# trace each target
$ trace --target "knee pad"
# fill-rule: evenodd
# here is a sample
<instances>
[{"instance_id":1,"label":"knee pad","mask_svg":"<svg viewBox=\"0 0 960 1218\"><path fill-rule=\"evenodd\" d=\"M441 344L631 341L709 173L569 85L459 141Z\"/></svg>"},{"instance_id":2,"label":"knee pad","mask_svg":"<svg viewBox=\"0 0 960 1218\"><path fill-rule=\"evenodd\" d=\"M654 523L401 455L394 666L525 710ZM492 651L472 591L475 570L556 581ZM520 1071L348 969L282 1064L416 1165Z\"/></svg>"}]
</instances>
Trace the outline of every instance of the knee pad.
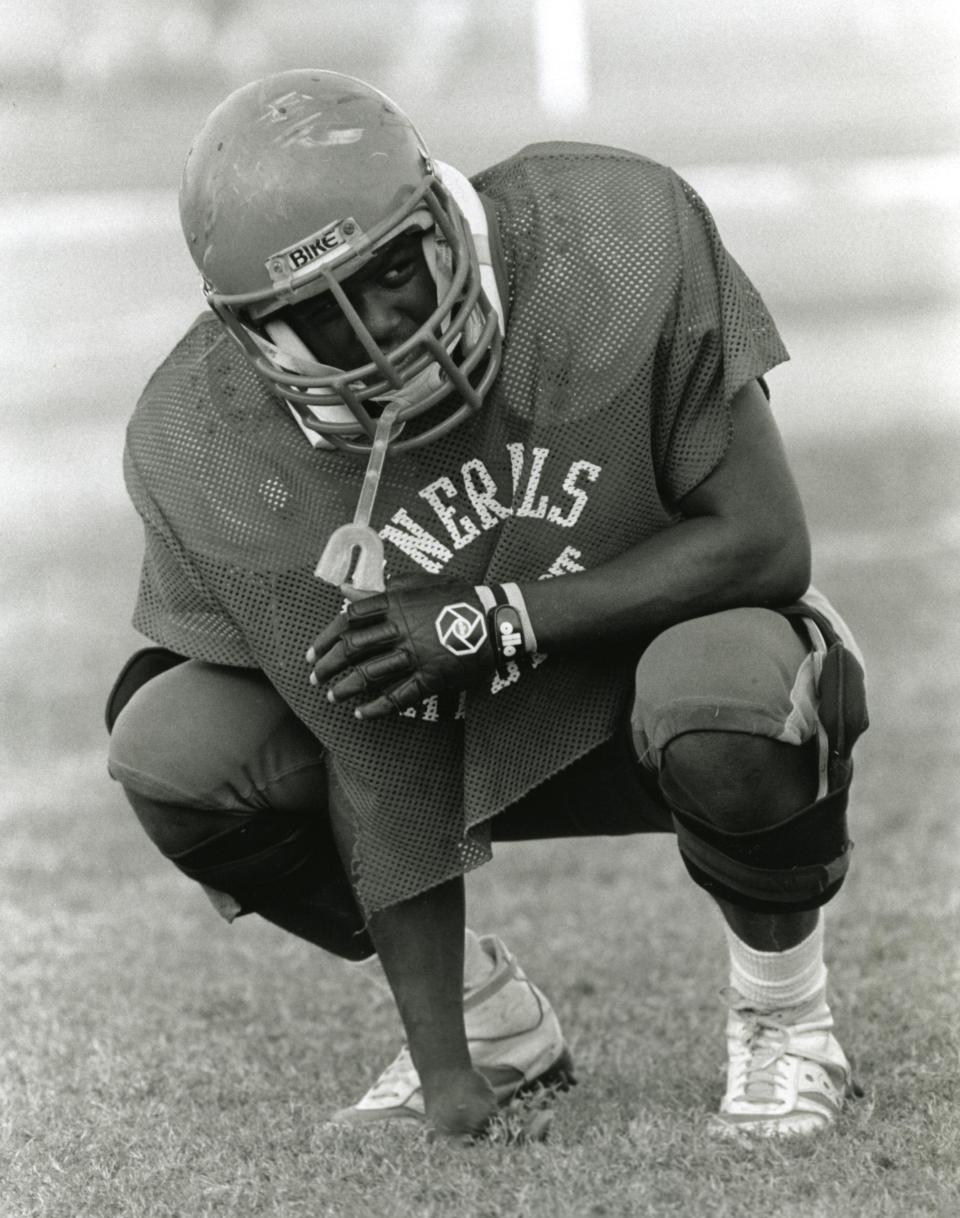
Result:
<instances>
[{"instance_id":1,"label":"knee pad","mask_svg":"<svg viewBox=\"0 0 960 1218\"><path fill-rule=\"evenodd\" d=\"M812 617L827 643L818 688L818 715L823 728L828 755L826 793L810 805L767 829L742 833L725 832L685 810L673 809L673 819L684 864L694 881L716 897L746 909L767 913L802 912L826 904L840 888L848 870L853 844L848 837L846 812L853 771L852 748L868 724L863 671L856 657L845 648L828 620L805 605L782 610L787 616Z\"/></svg>"},{"instance_id":2,"label":"knee pad","mask_svg":"<svg viewBox=\"0 0 960 1218\"><path fill-rule=\"evenodd\" d=\"M773 826L760 830L741 833L723 832L694 814L674 810L673 818L682 858L691 878L713 896L745 909L766 913L791 913L814 909L828 902L840 888L848 870L852 845L847 833L846 812L848 789L844 786Z\"/></svg>"},{"instance_id":3,"label":"knee pad","mask_svg":"<svg viewBox=\"0 0 960 1218\"><path fill-rule=\"evenodd\" d=\"M305 869L315 870L322 862L325 871L329 869L334 879L342 869L332 839L329 843L330 857L322 848L320 836L309 822L299 822L272 812L248 815L238 824L195 843L177 846L151 834L167 858L191 879L234 896L242 905L251 907L256 895L276 892L296 884L298 875Z\"/></svg>"},{"instance_id":4,"label":"knee pad","mask_svg":"<svg viewBox=\"0 0 960 1218\"><path fill-rule=\"evenodd\" d=\"M128 790L129 799L143 827L161 851L182 873L215 893L226 894L236 902L235 916L254 912L335 954L348 959L364 959L374 951L326 817L301 820L272 811L253 814L218 832L196 839L203 830L203 816L191 819L190 811L167 807Z\"/></svg>"},{"instance_id":5,"label":"knee pad","mask_svg":"<svg viewBox=\"0 0 960 1218\"><path fill-rule=\"evenodd\" d=\"M194 881L232 895L246 909L255 907L253 903L257 896L277 893L296 885L296 878L303 870L321 871L330 883L339 882L349 893L349 884L334 842L331 829L325 818L303 819L271 811L242 814L221 813L214 816L206 811L168 805L129 789L126 795L145 831L164 856Z\"/></svg>"}]
</instances>

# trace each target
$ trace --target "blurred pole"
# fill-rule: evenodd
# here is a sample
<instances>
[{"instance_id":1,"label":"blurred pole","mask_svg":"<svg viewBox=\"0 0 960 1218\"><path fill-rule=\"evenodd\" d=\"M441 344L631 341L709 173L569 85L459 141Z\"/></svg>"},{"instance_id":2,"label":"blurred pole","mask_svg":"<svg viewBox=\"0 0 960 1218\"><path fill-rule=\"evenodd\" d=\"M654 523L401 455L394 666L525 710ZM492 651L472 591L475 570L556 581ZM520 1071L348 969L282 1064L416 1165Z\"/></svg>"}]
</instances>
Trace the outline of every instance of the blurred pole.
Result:
<instances>
[{"instance_id":1,"label":"blurred pole","mask_svg":"<svg viewBox=\"0 0 960 1218\"><path fill-rule=\"evenodd\" d=\"M585 112L590 100L589 45L586 0L533 0L539 102L543 111L553 117L574 118Z\"/></svg>"}]
</instances>

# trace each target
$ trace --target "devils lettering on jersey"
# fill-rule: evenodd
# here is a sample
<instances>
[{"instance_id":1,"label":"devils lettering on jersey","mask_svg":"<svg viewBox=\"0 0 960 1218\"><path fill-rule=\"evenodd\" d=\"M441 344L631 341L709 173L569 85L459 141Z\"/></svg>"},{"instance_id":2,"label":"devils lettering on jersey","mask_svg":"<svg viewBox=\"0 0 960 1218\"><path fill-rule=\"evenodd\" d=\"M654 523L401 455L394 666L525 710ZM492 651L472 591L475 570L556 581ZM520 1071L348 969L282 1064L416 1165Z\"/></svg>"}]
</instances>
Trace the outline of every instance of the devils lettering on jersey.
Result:
<instances>
[{"instance_id":1,"label":"devils lettering on jersey","mask_svg":"<svg viewBox=\"0 0 960 1218\"><path fill-rule=\"evenodd\" d=\"M588 460L573 460L559 477L550 464L550 449L539 446L529 450L521 443L507 444L513 485L509 497L503 494L487 466L477 457L465 463L459 471L459 483L445 475L419 490L418 495L432 510L440 527L435 532L414 518L409 508L399 508L379 531L379 536L430 574L440 574L457 552L468 546L484 532L495 528L505 519L512 516L541 520L565 530L575 527L589 501L587 486L598 481L602 467Z\"/></svg>"}]
</instances>

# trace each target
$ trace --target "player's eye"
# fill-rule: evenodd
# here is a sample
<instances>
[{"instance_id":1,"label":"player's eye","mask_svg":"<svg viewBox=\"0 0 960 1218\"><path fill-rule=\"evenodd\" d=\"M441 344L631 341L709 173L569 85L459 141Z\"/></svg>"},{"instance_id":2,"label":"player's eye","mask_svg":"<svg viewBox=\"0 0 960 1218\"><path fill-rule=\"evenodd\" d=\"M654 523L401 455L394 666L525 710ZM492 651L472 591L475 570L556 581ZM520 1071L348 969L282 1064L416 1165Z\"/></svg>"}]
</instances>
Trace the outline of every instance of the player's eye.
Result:
<instances>
[{"instance_id":1,"label":"player's eye","mask_svg":"<svg viewBox=\"0 0 960 1218\"><path fill-rule=\"evenodd\" d=\"M418 258L415 253L396 255L381 273L380 280L383 285L393 288L401 286L410 280L416 272L418 267Z\"/></svg>"},{"instance_id":2,"label":"player's eye","mask_svg":"<svg viewBox=\"0 0 960 1218\"><path fill-rule=\"evenodd\" d=\"M332 294L328 291L307 300L295 307L297 319L299 322L311 325L322 325L327 324L338 316L340 311L338 303Z\"/></svg>"}]
</instances>

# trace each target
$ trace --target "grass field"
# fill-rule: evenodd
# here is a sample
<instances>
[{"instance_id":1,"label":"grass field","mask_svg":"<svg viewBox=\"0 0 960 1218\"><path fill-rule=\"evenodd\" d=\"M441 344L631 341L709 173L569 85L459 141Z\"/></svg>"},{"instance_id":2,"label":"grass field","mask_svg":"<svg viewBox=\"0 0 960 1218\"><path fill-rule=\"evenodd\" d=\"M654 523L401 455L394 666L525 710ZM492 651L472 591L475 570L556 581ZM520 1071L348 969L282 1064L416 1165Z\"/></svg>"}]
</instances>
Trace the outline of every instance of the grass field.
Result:
<instances>
[{"instance_id":1,"label":"grass field","mask_svg":"<svg viewBox=\"0 0 960 1218\"><path fill-rule=\"evenodd\" d=\"M668 1215L726 1218L906 1218L960 1214L958 871L960 867L960 614L960 421L949 359L956 314L935 304L875 312L836 301L779 317L796 362L772 381L815 538L817 583L843 608L867 654L874 725L861 743L851 817L856 846L851 877L828 913L828 955L837 1023L866 1091L831 1138L748 1150L709 1143L701 1130L721 1091L724 949L718 921L666 838L509 846L470 879L470 923L502 933L556 1004L577 1056L581 1085L560 1101L550 1141L524 1149L429 1146L407 1128L353 1138L322 1127L323 1115L361 1092L396 1050L400 1030L389 999L355 971L250 918L230 929L145 840L104 771L103 693L136 639L127 624L139 559L138 531L117 476L123 421L143 376L193 310L193 284L165 237L115 233L60 244L40 263L23 243L5 251L24 291L0 302L7 411L0 425L2 612L0 931L0 1215L4 1218L448 1218L641 1218ZM783 217L784 241L799 221Z\"/></svg>"}]
</instances>

